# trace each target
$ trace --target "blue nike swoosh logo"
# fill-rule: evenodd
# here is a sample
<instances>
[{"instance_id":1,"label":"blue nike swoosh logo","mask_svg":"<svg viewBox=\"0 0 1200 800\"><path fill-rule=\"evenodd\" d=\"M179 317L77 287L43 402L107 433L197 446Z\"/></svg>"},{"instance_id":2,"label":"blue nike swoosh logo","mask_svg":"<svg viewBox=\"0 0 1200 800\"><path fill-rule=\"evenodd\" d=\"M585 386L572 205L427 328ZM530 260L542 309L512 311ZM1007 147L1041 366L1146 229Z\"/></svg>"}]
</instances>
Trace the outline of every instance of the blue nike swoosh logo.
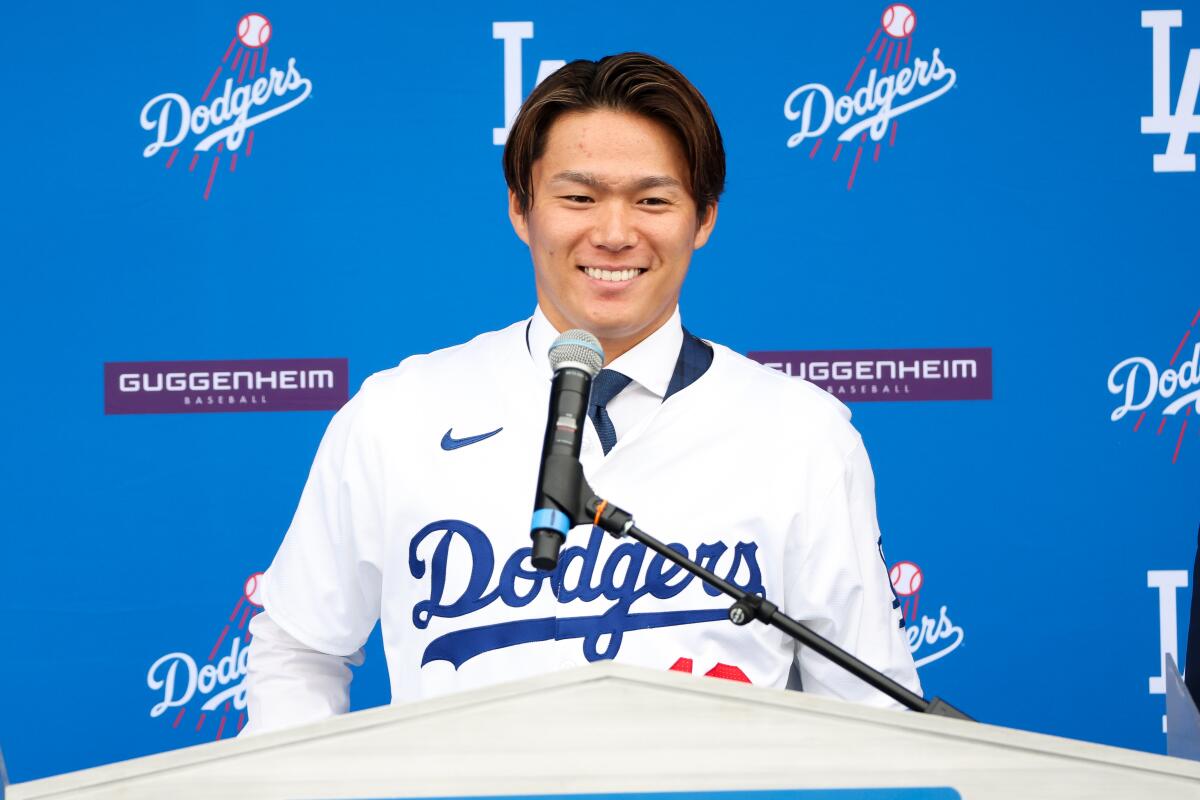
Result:
<instances>
[{"instance_id":1,"label":"blue nike swoosh logo","mask_svg":"<svg viewBox=\"0 0 1200 800\"><path fill-rule=\"evenodd\" d=\"M452 436L452 427L444 435L441 440L441 448L448 451L467 446L487 439L501 432L504 428L499 428L493 431L486 433L457 439Z\"/></svg>"}]
</instances>

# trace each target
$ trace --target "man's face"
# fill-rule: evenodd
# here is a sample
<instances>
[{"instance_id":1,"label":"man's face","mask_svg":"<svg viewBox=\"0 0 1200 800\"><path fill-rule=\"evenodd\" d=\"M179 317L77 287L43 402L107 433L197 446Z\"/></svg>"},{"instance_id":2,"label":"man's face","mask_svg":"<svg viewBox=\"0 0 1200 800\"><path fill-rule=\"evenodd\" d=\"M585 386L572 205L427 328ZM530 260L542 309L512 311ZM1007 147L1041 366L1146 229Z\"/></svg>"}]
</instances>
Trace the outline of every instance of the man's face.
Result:
<instances>
[{"instance_id":1,"label":"man's face","mask_svg":"<svg viewBox=\"0 0 1200 800\"><path fill-rule=\"evenodd\" d=\"M610 361L662 326L674 311L693 251L706 243L716 219L715 203L702 220L688 189L688 166L678 140L662 123L635 114L606 110L562 114L549 129L545 151L532 167L533 203L525 216L510 193L510 217L518 236L531 248L539 306L556 329L583 328L599 337Z\"/></svg>"}]
</instances>

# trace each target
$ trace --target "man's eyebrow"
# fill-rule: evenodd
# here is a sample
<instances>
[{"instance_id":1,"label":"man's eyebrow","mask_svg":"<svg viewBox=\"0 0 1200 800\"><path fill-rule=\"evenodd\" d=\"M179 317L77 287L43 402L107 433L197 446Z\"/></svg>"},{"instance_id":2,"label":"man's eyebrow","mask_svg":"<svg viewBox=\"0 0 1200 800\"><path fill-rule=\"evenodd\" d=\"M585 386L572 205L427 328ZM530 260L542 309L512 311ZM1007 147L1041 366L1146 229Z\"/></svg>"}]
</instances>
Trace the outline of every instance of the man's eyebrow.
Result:
<instances>
[{"instance_id":1,"label":"man's eyebrow","mask_svg":"<svg viewBox=\"0 0 1200 800\"><path fill-rule=\"evenodd\" d=\"M591 173L570 170L556 173L551 179L550 183L559 183L564 182L581 184L598 189L606 188L606 184Z\"/></svg>"},{"instance_id":2,"label":"man's eyebrow","mask_svg":"<svg viewBox=\"0 0 1200 800\"><path fill-rule=\"evenodd\" d=\"M572 170L556 173L551 179L551 183L567 182L580 184L596 189L605 189L610 188L609 184L590 173ZM682 183L677 179L668 175L651 175L634 180L630 185L634 191L641 191L654 188L682 188Z\"/></svg>"},{"instance_id":3,"label":"man's eyebrow","mask_svg":"<svg viewBox=\"0 0 1200 800\"><path fill-rule=\"evenodd\" d=\"M633 188L638 191L654 188L682 188L681 182L673 177L665 175L655 175L643 177L633 183Z\"/></svg>"}]
</instances>

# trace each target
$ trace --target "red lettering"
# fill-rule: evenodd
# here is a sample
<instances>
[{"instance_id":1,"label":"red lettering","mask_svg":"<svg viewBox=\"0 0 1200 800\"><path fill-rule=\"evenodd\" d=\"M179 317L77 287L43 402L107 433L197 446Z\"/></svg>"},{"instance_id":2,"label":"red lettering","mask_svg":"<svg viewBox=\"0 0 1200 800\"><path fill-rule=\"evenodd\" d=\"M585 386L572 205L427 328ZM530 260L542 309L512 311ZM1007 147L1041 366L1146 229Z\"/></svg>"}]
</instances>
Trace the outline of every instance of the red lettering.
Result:
<instances>
[{"instance_id":1,"label":"red lettering","mask_svg":"<svg viewBox=\"0 0 1200 800\"><path fill-rule=\"evenodd\" d=\"M739 667L718 662L715 666L705 673L705 676L746 683L752 683ZM678 671L693 674L693 659L681 657L669 668L669 671Z\"/></svg>"},{"instance_id":2,"label":"red lettering","mask_svg":"<svg viewBox=\"0 0 1200 800\"><path fill-rule=\"evenodd\" d=\"M706 673L706 676L747 683L752 683L741 669L735 666L718 663Z\"/></svg>"}]
</instances>

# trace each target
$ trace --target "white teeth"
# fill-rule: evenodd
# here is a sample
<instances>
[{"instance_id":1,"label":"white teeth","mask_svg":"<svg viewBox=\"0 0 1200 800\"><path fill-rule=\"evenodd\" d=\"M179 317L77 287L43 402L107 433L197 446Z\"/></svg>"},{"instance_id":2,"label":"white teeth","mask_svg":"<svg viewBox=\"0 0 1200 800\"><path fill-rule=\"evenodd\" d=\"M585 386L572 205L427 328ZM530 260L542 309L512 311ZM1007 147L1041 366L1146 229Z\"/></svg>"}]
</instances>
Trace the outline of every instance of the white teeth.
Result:
<instances>
[{"instance_id":1,"label":"white teeth","mask_svg":"<svg viewBox=\"0 0 1200 800\"><path fill-rule=\"evenodd\" d=\"M616 282L630 280L639 274L642 270L637 268L618 270L606 270L590 267L583 267L584 271L589 277L600 280L612 282Z\"/></svg>"}]
</instances>

